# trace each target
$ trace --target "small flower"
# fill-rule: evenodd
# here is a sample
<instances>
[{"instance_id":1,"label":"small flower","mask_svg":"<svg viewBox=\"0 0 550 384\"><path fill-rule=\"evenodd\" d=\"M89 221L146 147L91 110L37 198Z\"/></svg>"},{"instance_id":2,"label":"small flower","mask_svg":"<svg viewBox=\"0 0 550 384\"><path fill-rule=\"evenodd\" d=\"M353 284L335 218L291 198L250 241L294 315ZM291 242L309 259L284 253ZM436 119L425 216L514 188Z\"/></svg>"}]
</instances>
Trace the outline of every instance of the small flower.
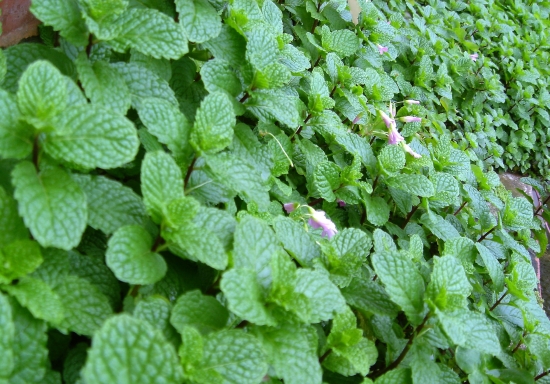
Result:
<instances>
[{"instance_id":1,"label":"small flower","mask_svg":"<svg viewBox=\"0 0 550 384\"><path fill-rule=\"evenodd\" d=\"M377 44L377 49L378 47L379 52L381 55L387 52L388 52L388 47L385 47L381 45Z\"/></svg>"},{"instance_id":2,"label":"small flower","mask_svg":"<svg viewBox=\"0 0 550 384\"><path fill-rule=\"evenodd\" d=\"M319 228L323 229L321 236L325 236L330 239L338 232L334 223L330 219L326 218L324 211L320 210L313 211L310 207L311 217L308 222L311 227L315 229Z\"/></svg>"},{"instance_id":3,"label":"small flower","mask_svg":"<svg viewBox=\"0 0 550 384\"><path fill-rule=\"evenodd\" d=\"M282 206L284 206L285 211L289 214L295 210L296 208L296 203L286 203Z\"/></svg>"},{"instance_id":4,"label":"small flower","mask_svg":"<svg viewBox=\"0 0 550 384\"><path fill-rule=\"evenodd\" d=\"M476 53L469 55L471 60L475 62L476 62L478 58L478 54Z\"/></svg>"},{"instance_id":5,"label":"small flower","mask_svg":"<svg viewBox=\"0 0 550 384\"><path fill-rule=\"evenodd\" d=\"M419 117L413 116L403 116L405 117L400 117L399 120L406 123L416 122L420 122L423 120Z\"/></svg>"},{"instance_id":6,"label":"small flower","mask_svg":"<svg viewBox=\"0 0 550 384\"><path fill-rule=\"evenodd\" d=\"M405 151L412 155L414 158L418 158L417 159L422 157L421 155L417 153L413 150L412 149L409 145L405 144L403 144Z\"/></svg>"},{"instance_id":7,"label":"small flower","mask_svg":"<svg viewBox=\"0 0 550 384\"><path fill-rule=\"evenodd\" d=\"M340 207L342 207L346 206L346 203L342 200L338 199L337 202Z\"/></svg>"},{"instance_id":8,"label":"small flower","mask_svg":"<svg viewBox=\"0 0 550 384\"><path fill-rule=\"evenodd\" d=\"M394 119L390 118L386 113L381 110L378 110L379 113L387 128L390 129L393 125L394 127L395 123Z\"/></svg>"},{"instance_id":9,"label":"small flower","mask_svg":"<svg viewBox=\"0 0 550 384\"><path fill-rule=\"evenodd\" d=\"M415 104L420 104L420 101L411 99L403 101L405 102L405 103L410 105Z\"/></svg>"},{"instance_id":10,"label":"small flower","mask_svg":"<svg viewBox=\"0 0 550 384\"><path fill-rule=\"evenodd\" d=\"M360 114L356 116L357 117L353 120L352 124L357 124L360 120L362 116L361 112Z\"/></svg>"},{"instance_id":11,"label":"small flower","mask_svg":"<svg viewBox=\"0 0 550 384\"><path fill-rule=\"evenodd\" d=\"M393 125L390 132L388 136L388 144L393 145L395 145L402 141L404 141L404 139L397 130L395 126L396 125Z\"/></svg>"}]
</instances>

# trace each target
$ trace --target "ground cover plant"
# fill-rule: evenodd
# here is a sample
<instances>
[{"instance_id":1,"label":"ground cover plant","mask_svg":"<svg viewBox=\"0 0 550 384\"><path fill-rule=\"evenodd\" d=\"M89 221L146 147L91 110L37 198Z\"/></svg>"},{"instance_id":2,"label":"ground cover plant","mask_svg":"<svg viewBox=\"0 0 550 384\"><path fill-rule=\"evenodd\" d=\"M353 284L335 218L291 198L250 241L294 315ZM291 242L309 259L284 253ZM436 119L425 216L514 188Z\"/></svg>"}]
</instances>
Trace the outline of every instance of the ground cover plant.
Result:
<instances>
[{"instance_id":1,"label":"ground cover plant","mask_svg":"<svg viewBox=\"0 0 550 384\"><path fill-rule=\"evenodd\" d=\"M393 3L365 3L356 25L344 1L168 0L164 1L36 0L30 9L42 21L41 42L19 44L0 52L0 381L11 383L372 383L517 383L548 382L550 375L550 322L540 306L529 250L541 252L544 229L538 217L546 214L546 188L530 180L543 196L535 208L528 199L514 197L501 185L490 158L479 159L479 148L492 155L491 139L469 151L457 137L479 143L468 130L470 108L486 108L471 100L484 92L475 89L478 74L493 67L469 43L476 31L445 45L444 33L461 35L462 24L445 25L433 44L431 29L421 27L439 12L477 13L478 5ZM516 1L515 12L536 7ZM485 79L496 87L499 72ZM486 10L497 3L474 2ZM502 90L503 103L513 103Z\"/></svg>"}]
</instances>

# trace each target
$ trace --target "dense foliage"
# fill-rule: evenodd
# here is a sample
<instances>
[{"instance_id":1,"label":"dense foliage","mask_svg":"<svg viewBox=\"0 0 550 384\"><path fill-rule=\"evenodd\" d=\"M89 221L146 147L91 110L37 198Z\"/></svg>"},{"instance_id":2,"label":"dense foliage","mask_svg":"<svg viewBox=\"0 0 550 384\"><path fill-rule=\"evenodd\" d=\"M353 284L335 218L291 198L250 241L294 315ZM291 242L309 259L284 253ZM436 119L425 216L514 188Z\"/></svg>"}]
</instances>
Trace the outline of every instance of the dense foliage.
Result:
<instances>
[{"instance_id":1,"label":"dense foliage","mask_svg":"<svg viewBox=\"0 0 550 384\"><path fill-rule=\"evenodd\" d=\"M538 218L549 200L538 201L535 214L530 200L511 196L490 167L502 143L525 152L505 158L510 166L524 166L523 153L537 152L540 170L545 166L545 84L531 76L546 53L538 38L547 11L517 1L507 8L495 2L431 2L428 7L400 1L361 4L363 11L354 25L346 1L196 0L34 0L31 10L44 24L40 42L18 44L0 52L0 382L15 383L278 383L462 383L548 382L550 365L550 322L540 306L529 251L541 252L544 230ZM524 55L514 49L503 58L510 36L518 32L535 40L521 44L539 44L538 53ZM526 134L532 148L522 144L516 133ZM546 188L534 180L528 180L546 197ZM521 15L534 22L520 23L510 15ZM481 50L482 43L503 51Z\"/></svg>"}]
</instances>

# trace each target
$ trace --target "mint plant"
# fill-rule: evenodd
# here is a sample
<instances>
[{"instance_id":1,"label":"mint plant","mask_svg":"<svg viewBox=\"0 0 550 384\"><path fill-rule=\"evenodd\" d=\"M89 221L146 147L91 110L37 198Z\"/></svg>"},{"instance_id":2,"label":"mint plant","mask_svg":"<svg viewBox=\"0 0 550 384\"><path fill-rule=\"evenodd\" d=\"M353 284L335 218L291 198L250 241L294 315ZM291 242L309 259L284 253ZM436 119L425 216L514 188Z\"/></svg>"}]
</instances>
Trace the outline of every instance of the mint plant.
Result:
<instances>
[{"instance_id":1,"label":"mint plant","mask_svg":"<svg viewBox=\"0 0 550 384\"><path fill-rule=\"evenodd\" d=\"M358 23L354 25L346 1L166 0L161 1L35 0L30 10L43 22L41 42L23 43L0 51L0 328L0 379L12 383L279 383L379 383L546 382L550 371L550 322L541 307L529 251L541 252L543 223L537 218L546 202L534 209L530 200L513 196L500 183L495 166L513 166L520 156L497 160L501 150L492 122L513 122L496 106L509 105L516 89L511 80L504 91L498 76L525 71L501 72L472 38L501 47L496 35L511 32L501 20L513 14L545 23L546 5L438 2L427 5L398 2L362 3ZM542 39L538 55L524 57L525 62L545 55ZM483 77L485 90L475 89ZM519 60L512 51L505 60Z\"/></svg>"}]
</instances>

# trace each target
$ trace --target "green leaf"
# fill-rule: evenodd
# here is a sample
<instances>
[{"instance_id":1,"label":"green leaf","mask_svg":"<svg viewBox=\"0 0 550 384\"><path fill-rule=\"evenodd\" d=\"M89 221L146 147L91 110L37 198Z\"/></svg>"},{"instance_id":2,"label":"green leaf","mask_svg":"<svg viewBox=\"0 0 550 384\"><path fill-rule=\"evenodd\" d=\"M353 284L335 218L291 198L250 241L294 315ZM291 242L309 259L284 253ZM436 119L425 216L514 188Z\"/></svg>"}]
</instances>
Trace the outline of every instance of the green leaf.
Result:
<instances>
[{"instance_id":1,"label":"green leaf","mask_svg":"<svg viewBox=\"0 0 550 384\"><path fill-rule=\"evenodd\" d=\"M415 265L408 256L400 252L383 252L377 251L372 257L372 261L375 271L385 287L392 300L401 307L410 321L414 324L418 324L422 321L424 309L423 297L425 288L423 280Z\"/></svg>"},{"instance_id":2,"label":"green leaf","mask_svg":"<svg viewBox=\"0 0 550 384\"><path fill-rule=\"evenodd\" d=\"M232 151L236 156L250 164L254 164L257 170L261 172L262 180L268 180L272 173L271 171L273 167L273 158L272 151L270 151L270 144L265 145L259 141L257 136L251 129L250 127L244 124L237 124L235 127L235 133L232 144ZM288 160L283 153L284 160L288 169ZM281 153L281 148L278 144L275 150Z\"/></svg>"},{"instance_id":3,"label":"green leaf","mask_svg":"<svg viewBox=\"0 0 550 384\"><path fill-rule=\"evenodd\" d=\"M214 372L218 374L221 380L216 382L227 383L252 384L259 383L263 378L267 372L267 367L266 358L259 341L251 335L239 330L228 330L211 334L204 339L204 355L203 359L195 368L193 373L199 373L203 375L210 372Z\"/></svg>"},{"instance_id":4,"label":"green leaf","mask_svg":"<svg viewBox=\"0 0 550 384\"><path fill-rule=\"evenodd\" d=\"M259 328L255 332L260 338L263 348L266 352L268 362L275 368L276 377L283 379L285 383L292 384L316 384L322 382L322 371L317 355L316 346L306 334L313 330L301 327L289 326L278 328L269 328L265 327Z\"/></svg>"},{"instance_id":5,"label":"green leaf","mask_svg":"<svg viewBox=\"0 0 550 384\"><path fill-rule=\"evenodd\" d=\"M343 29L330 32L328 31L328 27L324 26L323 29L326 28L328 33L322 33L322 46L328 51L334 51L342 57L346 57L351 55L355 53L359 48L360 44L359 38L357 37L355 32L347 29Z\"/></svg>"},{"instance_id":6,"label":"green leaf","mask_svg":"<svg viewBox=\"0 0 550 384\"><path fill-rule=\"evenodd\" d=\"M297 279L295 292L303 295L309 300L311 309L310 316L308 320L309 323L316 323L328 320L332 318L334 313L341 311L345 304L345 300L337 286L332 283L327 275L318 270L311 270L302 268L297 270Z\"/></svg>"},{"instance_id":7,"label":"green leaf","mask_svg":"<svg viewBox=\"0 0 550 384\"><path fill-rule=\"evenodd\" d=\"M81 342L67 352L67 356L63 363L63 379L65 383L75 384L80 378L80 372L86 361L87 355L88 344Z\"/></svg>"},{"instance_id":8,"label":"green leaf","mask_svg":"<svg viewBox=\"0 0 550 384\"><path fill-rule=\"evenodd\" d=\"M441 172L437 172L431 175L431 179L434 186L434 195L430 199L431 202L437 202L444 206L454 204L457 200L460 193L459 185L457 180L452 176L446 173Z\"/></svg>"},{"instance_id":9,"label":"green leaf","mask_svg":"<svg viewBox=\"0 0 550 384\"><path fill-rule=\"evenodd\" d=\"M8 372L9 383L36 383L41 382L46 372L46 366L48 359L48 351L46 347L47 337L46 331L48 326L41 320L36 319L25 309L12 300L11 303L14 328L14 337L11 346L13 353L13 369L10 375ZM9 331L9 328L5 331Z\"/></svg>"},{"instance_id":10,"label":"green leaf","mask_svg":"<svg viewBox=\"0 0 550 384\"><path fill-rule=\"evenodd\" d=\"M502 265L498 261L490 250L482 244L476 243L475 245L492 280L494 285L495 292L501 292L504 287L504 273Z\"/></svg>"},{"instance_id":11,"label":"green leaf","mask_svg":"<svg viewBox=\"0 0 550 384\"><path fill-rule=\"evenodd\" d=\"M115 112L125 115L131 104L131 96L130 91L125 81L111 65L105 61L99 60L91 63L83 52L78 57L75 62L79 77L87 97L91 100L92 103L104 107L111 109Z\"/></svg>"},{"instance_id":12,"label":"green leaf","mask_svg":"<svg viewBox=\"0 0 550 384\"><path fill-rule=\"evenodd\" d=\"M362 311L382 315L387 315L393 318L397 315L399 308L391 299L387 292L383 288L380 284L359 277L353 279L347 287L343 287L341 291L348 304Z\"/></svg>"},{"instance_id":13,"label":"green leaf","mask_svg":"<svg viewBox=\"0 0 550 384\"><path fill-rule=\"evenodd\" d=\"M136 129L130 120L109 109L92 105L83 105L67 109L56 119L56 131L47 135L43 143L45 151L57 160L69 162L78 166L90 169L98 167L105 169L118 167L133 160L137 153L139 146L139 140Z\"/></svg>"},{"instance_id":14,"label":"green leaf","mask_svg":"<svg viewBox=\"0 0 550 384\"><path fill-rule=\"evenodd\" d=\"M201 206L197 214L192 221L199 227L212 232L220 241L226 250L230 245L232 246L234 232L237 224L235 218L229 212L213 208Z\"/></svg>"},{"instance_id":15,"label":"green leaf","mask_svg":"<svg viewBox=\"0 0 550 384\"><path fill-rule=\"evenodd\" d=\"M176 8L179 14L179 22L185 30L190 41L197 43L203 43L215 37L220 33L222 25L220 17L216 11L207 0L176 0Z\"/></svg>"},{"instance_id":16,"label":"green leaf","mask_svg":"<svg viewBox=\"0 0 550 384\"><path fill-rule=\"evenodd\" d=\"M470 294L472 289L464 270L458 259L452 256L446 256L444 257L434 257L434 265L430 282L427 289L427 294L440 310L452 310L466 307L466 299Z\"/></svg>"},{"instance_id":17,"label":"green leaf","mask_svg":"<svg viewBox=\"0 0 550 384\"><path fill-rule=\"evenodd\" d=\"M194 290L179 297L174 306L170 319L171 324L178 330L182 330L186 326L193 326L204 335L223 329L226 325L230 313L214 297L203 295L199 290Z\"/></svg>"},{"instance_id":18,"label":"green leaf","mask_svg":"<svg viewBox=\"0 0 550 384\"><path fill-rule=\"evenodd\" d=\"M103 0L80 0L82 6L87 13L95 20L100 20L112 14L118 15L125 11L128 5L128 0L113 0L107 2Z\"/></svg>"},{"instance_id":19,"label":"green leaf","mask_svg":"<svg viewBox=\"0 0 550 384\"><path fill-rule=\"evenodd\" d=\"M37 174L34 165L27 161L17 164L12 173L12 181L15 187L14 195L19 204L19 212L33 236L44 247L50 246L68 250L76 246L80 241L81 236L86 226L87 216L86 197L77 183L72 180L68 173L59 168L48 168Z\"/></svg>"},{"instance_id":20,"label":"green leaf","mask_svg":"<svg viewBox=\"0 0 550 384\"><path fill-rule=\"evenodd\" d=\"M220 283L220 288L224 294L228 302L228 308L238 316L252 323L259 325L276 325L276 321L265 305L264 296L264 290L257 278L257 274L253 269L245 268L234 268L224 273Z\"/></svg>"},{"instance_id":21,"label":"green leaf","mask_svg":"<svg viewBox=\"0 0 550 384\"><path fill-rule=\"evenodd\" d=\"M132 100L132 106L137 109L144 98L162 98L175 106L179 105L174 92L167 82L153 72L136 63L130 63L119 62L110 64L125 82L130 92Z\"/></svg>"},{"instance_id":22,"label":"green leaf","mask_svg":"<svg viewBox=\"0 0 550 384\"><path fill-rule=\"evenodd\" d=\"M0 88L0 112L2 115L0 122L0 157L20 159L27 157L32 152L33 144L33 127L20 120L20 113L15 98L11 94Z\"/></svg>"},{"instance_id":23,"label":"green leaf","mask_svg":"<svg viewBox=\"0 0 550 384\"><path fill-rule=\"evenodd\" d=\"M123 52L130 48L132 48L146 55L156 58L177 59L188 52L187 38L182 25L177 23L170 17L156 10L150 9L138 9L134 8L126 11L112 23L116 31L114 39L107 41L116 51Z\"/></svg>"},{"instance_id":24,"label":"green leaf","mask_svg":"<svg viewBox=\"0 0 550 384\"><path fill-rule=\"evenodd\" d=\"M107 320L93 338L92 347L89 351L87 360L82 372L82 376L86 383L93 384L112 382L123 384L154 382L162 378L164 383L175 384L182 382L182 369L178 362L177 356L173 346L166 341L161 332L146 321L134 318L126 314L121 314Z\"/></svg>"},{"instance_id":25,"label":"green leaf","mask_svg":"<svg viewBox=\"0 0 550 384\"><path fill-rule=\"evenodd\" d=\"M378 196L372 197L366 194L364 197L365 206L367 214L367 220L372 224L376 226L381 226L385 224L389 220L390 214L390 208L386 201L382 197Z\"/></svg>"},{"instance_id":26,"label":"green leaf","mask_svg":"<svg viewBox=\"0 0 550 384\"><path fill-rule=\"evenodd\" d=\"M406 159L405 154L403 150L400 146L396 145L388 145L383 147L378 156L378 160L380 164L383 169L390 173L395 173L400 171L405 165Z\"/></svg>"},{"instance_id":27,"label":"green leaf","mask_svg":"<svg viewBox=\"0 0 550 384\"><path fill-rule=\"evenodd\" d=\"M390 186L399 189L403 190L417 196L425 197L429 197L433 196L435 192L434 187L432 183L426 176L418 174L401 174L396 176L386 178L386 183Z\"/></svg>"},{"instance_id":28,"label":"green leaf","mask_svg":"<svg viewBox=\"0 0 550 384\"><path fill-rule=\"evenodd\" d=\"M236 72L234 71L229 63L220 59L214 59L208 61L201 67L200 74L206 90L210 93L221 92L226 92L232 96L236 96L240 94L242 90L242 86Z\"/></svg>"},{"instance_id":29,"label":"green leaf","mask_svg":"<svg viewBox=\"0 0 550 384\"><path fill-rule=\"evenodd\" d=\"M191 143L198 152L213 153L219 152L231 144L233 137L233 129L236 123L234 110L232 104L227 95L220 93L211 93L202 101L200 106L196 113L194 126L191 135Z\"/></svg>"},{"instance_id":30,"label":"green leaf","mask_svg":"<svg viewBox=\"0 0 550 384\"><path fill-rule=\"evenodd\" d=\"M300 116L297 105L298 100L297 97L289 95L280 90L255 90L250 92L250 96L245 105L250 112L254 114L261 122L270 122L277 121L291 128L297 128L300 123Z\"/></svg>"},{"instance_id":31,"label":"green leaf","mask_svg":"<svg viewBox=\"0 0 550 384\"><path fill-rule=\"evenodd\" d=\"M73 175L73 179L77 182L85 193L87 198L89 216L88 223L93 228L98 229L109 235L124 225L143 224L146 214L145 207L141 198L131 189L116 181L103 176L77 175Z\"/></svg>"},{"instance_id":32,"label":"green leaf","mask_svg":"<svg viewBox=\"0 0 550 384\"><path fill-rule=\"evenodd\" d=\"M26 307L33 315L36 318L44 320L54 325L58 325L64 317L65 309L58 294L53 291L48 284L41 280L33 277L25 276L15 285L4 286L4 288L8 293L16 298L22 306Z\"/></svg>"},{"instance_id":33,"label":"green leaf","mask_svg":"<svg viewBox=\"0 0 550 384\"><path fill-rule=\"evenodd\" d=\"M9 377L14 367L15 359L13 348L15 336L15 329L16 327L13 321L12 308L7 296L0 292L0 326L2 330L0 334L0 380L5 380Z\"/></svg>"},{"instance_id":34,"label":"green leaf","mask_svg":"<svg viewBox=\"0 0 550 384\"><path fill-rule=\"evenodd\" d=\"M235 67L238 67L245 62L246 42L243 36L242 36L227 24L222 24L221 30L218 36L203 43L204 47L208 49L213 54L215 58L226 61Z\"/></svg>"},{"instance_id":35,"label":"green leaf","mask_svg":"<svg viewBox=\"0 0 550 384\"><path fill-rule=\"evenodd\" d=\"M31 275L31 277L35 277L44 281L54 288L64 282L65 278L69 273L70 267L68 253L69 252L54 248L48 248L41 250L45 256L44 261Z\"/></svg>"},{"instance_id":36,"label":"green leaf","mask_svg":"<svg viewBox=\"0 0 550 384\"><path fill-rule=\"evenodd\" d=\"M60 324L60 329L68 330L82 335L91 336L113 312L107 297L101 293L98 289L86 280L75 276L67 276L60 285L53 287L54 291L58 294L65 307L65 316Z\"/></svg>"},{"instance_id":37,"label":"green leaf","mask_svg":"<svg viewBox=\"0 0 550 384\"><path fill-rule=\"evenodd\" d=\"M106 262L108 266L119 280L132 284L152 284L160 280L166 274L167 266L162 256L152 250L153 240L148 232L142 227L135 225L130 225L119 228L109 240L106 255Z\"/></svg>"},{"instance_id":38,"label":"green leaf","mask_svg":"<svg viewBox=\"0 0 550 384\"><path fill-rule=\"evenodd\" d=\"M36 241L25 239L14 241L1 249L0 250L0 282L7 284L36 270L43 263L43 258L40 247Z\"/></svg>"},{"instance_id":39,"label":"green leaf","mask_svg":"<svg viewBox=\"0 0 550 384\"><path fill-rule=\"evenodd\" d=\"M67 105L68 94L67 93L66 80L59 70L49 62L40 60L28 66L19 81L19 86L17 94L17 98L19 109L24 117L32 124L40 129L47 128L54 117L64 111Z\"/></svg>"},{"instance_id":40,"label":"green leaf","mask_svg":"<svg viewBox=\"0 0 550 384\"><path fill-rule=\"evenodd\" d=\"M274 220L273 224L277 237L284 247L293 258L299 262L302 267L312 267L314 260L321 256L321 251L318 245L305 228L303 224L289 218L282 216L277 216Z\"/></svg>"},{"instance_id":41,"label":"green leaf","mask_svg":"<svg viewBox=\"0 0 550 384\"><path fill-rule=\"evenodd\" d=\"M255 202L260 211L264 211L268 208L270 200L268 192L270 188L267 183L263 181L261 175L257 169L252 165L239 158L233 156L229 153L222 153L215 156L209 156L207 159L207 164L215 175L217 180L240 195L246 202Z\"/></svg>"},{"instance_id":42,"label":"green leaf","mask_svg":"<svg viewBox=\"0 0 550 384\"><path fill-rule=\"evenodd\" d=\"M340 168L336 164L332 162L326 161L318 164L313 175L313 183L317 191L322 198L329 202L335 201L336 198L334 194L333 190L338 188L340 185L339 174Z\"/></svg>"},{"instance_id":43,"label":"green leaf","mask_svg":"<svg viewBox=\"0 0 550 384\"><path fill-rule=\"evenodd\" d=\"M28 231L25 226L22 219L19 217L17 209L17 204L11 195L7 194L4 188L0 187L0 249L17 240L28 239Z\"/></svg>"},{"instance_id":44,"label":"green leaf","mask_svg":"<svg viewBox=\"0 0 550 384\"><path fill-rule=\"evenodd\" d=\"M446 241L451 239L460 237L460 233L458 231L450 222L446 220L442 217L430 211L427 213L421 216L419 222L429 229L434 235L443 240Z\"/></svg>"},{"instance_id":45,"label":"green leaf","mask_svg":"<svg viewBox=\"0 0 550 384\"><path fill-rule=\"evenodd\" d=\"M461 309L453 312L441 312L437 311L437 315L444 331L456 345L494 355L498 355L501 351L501 347L494 328L483 314L465 309Z\"/></svg>"},{"instance_id":46,"label":"green leaf","mask_svg":"<svg viewBox=\"0 0 550 384\"><path fill-rule=\"evenodd\" d=\"M528 334L525 340L525 343L529 350L540 362L545 370L550 366L550 340L547 335L535 334Z\"/></svg>"},{"instance_id":47,"label":"green leaf","mask_svg":"<svg viewBox=\"0 0 550 384\"><path fill-rule=\"evenodd\" d=\"M373 233L374 247L376 253L397 252L397 248L393 239L389 234L380 229L376 229Z\"/></svg>"},{"instance_id":48,"label":"green leaf","mask_svg":"<svg viewBox=\"0 0 550 384\"><path fill-rule=\"evenodd\" d=\"M518 230L530 227L533 219L533 205L523 197L514 198L516 197L507 200L502 217L503 224L510 228L512 230Z\"/></svg>"},{"instance_id":49,"label":"green leaf","mask_svg":"<svg viewBox=\"0 0 550 384\"><path fill-rule=\"evenodd\" d=\"M155 295L151 295L144 298L138 302L132 315L138 319L145 320L158 329L162 331L167 341L171 342L174 346L178 346L181 342L181 337L170 323L170 315L172 308L172 304L164 297Z\"/></svg>"},{"instance_id":50,"label":"green leaf","mask_svg":"<svg viewBox=\"0 0 550 384\"><path fill-rule=\"evenodd\" d=\"M88 32L81 15L81 11L77 0L70 0L50 1L43 1L33 2L29 10L41 21L46 25L51 26L57 31L59 31L61 36L71 43L77 46L85 46L88 41Z\"/></svg>"},{"instance_id":51,"label":"green leaf","mask_svg":"<svg viewBox=\"0 0 550 384\"><path fill-rule=\"evenodd\" d=\"M265 28L258 26L247 34L247 38L246 55L248 60L257 70L261 70L273 63L278 61L278 54L279 50L277 45L277 41L272 33L271 33Z\"/></svg>"},{"instance_id":52,"label":"green leaf","mask_svg":"<svg viewBox=\"0 0 550 384\"><path fill-rule=\"evenodd\" d=\"M156 222L160 222L165 215L166 206L173 200L184 198L183 187L183 177L180 169L172 157L166 153L161 151L151 153L147 153L143 159L141 171L141 190L144 202L148 212Z\"/></svg>"}]
</instances>

